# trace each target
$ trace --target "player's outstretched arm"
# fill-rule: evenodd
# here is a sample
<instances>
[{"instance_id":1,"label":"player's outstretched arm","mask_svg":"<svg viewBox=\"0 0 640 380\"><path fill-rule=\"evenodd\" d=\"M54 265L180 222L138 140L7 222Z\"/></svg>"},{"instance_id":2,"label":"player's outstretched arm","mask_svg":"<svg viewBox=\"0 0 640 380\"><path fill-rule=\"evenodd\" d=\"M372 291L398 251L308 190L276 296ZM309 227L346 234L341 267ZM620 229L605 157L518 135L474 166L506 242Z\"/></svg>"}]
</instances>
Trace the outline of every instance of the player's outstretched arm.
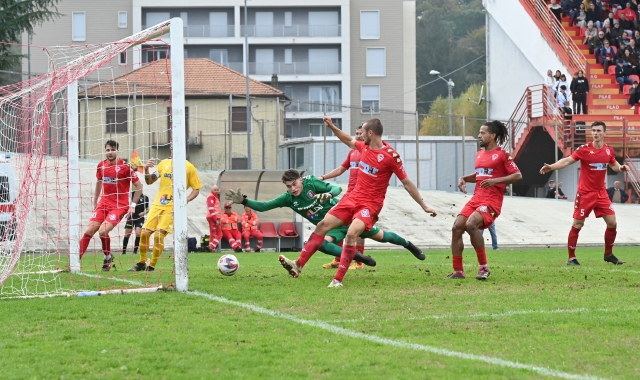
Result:
<instances>
[{"instance_id":1,"label":"player's outstretched arm","mask_svg":"<svg viewBox=\"0 0 640 380\"><path fill-rule=\"evenodd\" d=\"M405 189L416 202L421 206L424 211L434 217L437 215L437 212L433 209L427 206L424 202L417 188L413 182L407 177L401 181Z\"/></svg>"},{"instance_id":2,"label":"player's outstretched arm","mask_svg":"<svg viewBox=\"0 0 640 380\"><path fill-rule=\"evenodd\" d=\"M324 116L323 119L324 121L327 125L334 133L340 140L352 149L355 149L355 141L351 136L351 135L343 131L333 124L331 118L328 116Z\"/></svg>"},{"instance_id":3,"label":"player's outstretched arm","mask_svg":"<svg viewBox=\"0 0 640 380\"><path fill-rule=\"evenodd\" d=\"M559 170L564 168L577 162L577 160L576 160L570 156L562 159L553 164L550 165L545 163L541 169L540 170L540 174L545 174L555 170Z\"/></svg>"},{"instance_id":4,"label":"player's outstretched arm","mask_svg":"<svg viewBox=\"0 0 640 380\"><path fill-rule=\"evenodd\" d=\"M348 169L342 166L339 166L328 173L319 177L319 179L323 181L337 177L343 174L343 173Z\"/></svg>"},{"instance_id":5,"label":"player's outstretched arm","mask_svg":"<svg viewBox=\"0 0 640 380\"><path fill-rule=\"evenodd\" d=\"M277 197L271 200L262 202L248 199L246 195L242 194L241 189L239 188L236 190L231 189L227 191L225 195L225 199L234 203L238 204L242 204L249 207L255 211L260 212L268 211L272 209L284 207L291 207L288 197L287 193L284 193Z\"/></svg>"}]
</instances>

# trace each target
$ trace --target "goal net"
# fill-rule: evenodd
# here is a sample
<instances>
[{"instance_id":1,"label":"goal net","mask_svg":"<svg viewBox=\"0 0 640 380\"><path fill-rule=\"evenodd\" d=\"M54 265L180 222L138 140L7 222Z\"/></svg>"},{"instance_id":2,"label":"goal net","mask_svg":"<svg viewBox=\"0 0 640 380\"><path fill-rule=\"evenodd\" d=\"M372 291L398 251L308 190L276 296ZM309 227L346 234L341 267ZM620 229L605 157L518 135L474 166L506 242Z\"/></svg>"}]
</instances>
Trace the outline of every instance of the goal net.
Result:
<instances>
[{"instance_id":1,"label":"goal net","mask_svg":"<svg viewBox=\"0 0 640 380\"><path fill-rule=\"evenodd\" d=\"M150 207L158 190L158 184L146 186L141 168L150 157L159 160L170 157L173 144L174 186L184 186L185 171L184 114L180 109L184 107L182 24L181 19L172 19L116 42L104 44L47 47L43 49L49 61L49 72L17 84L0 88L0 298L29 297L138 291L153 291L176 283L179 290L186 290L186 241L167 241L164 253L154 272L132 272L127 270L140 260L133 252L136 240L135 225L123 255L126 218L116 223L107 240L95 232L84 255L80 260L80 240L87 229L102 188L96 177L98 164L105 159L105 143L112 139L119 144L118 158L128 160L143 186L143 194L148 197ZM186 235L186 203L183 192L174 192L174 235ZM114 260L109 271L102 270L108 248ZM105 176L103 183L114 181ZM114 170L129 169L118 165ZM132 195L127 191L129 203Z\"/></svg>"}]
</instances>

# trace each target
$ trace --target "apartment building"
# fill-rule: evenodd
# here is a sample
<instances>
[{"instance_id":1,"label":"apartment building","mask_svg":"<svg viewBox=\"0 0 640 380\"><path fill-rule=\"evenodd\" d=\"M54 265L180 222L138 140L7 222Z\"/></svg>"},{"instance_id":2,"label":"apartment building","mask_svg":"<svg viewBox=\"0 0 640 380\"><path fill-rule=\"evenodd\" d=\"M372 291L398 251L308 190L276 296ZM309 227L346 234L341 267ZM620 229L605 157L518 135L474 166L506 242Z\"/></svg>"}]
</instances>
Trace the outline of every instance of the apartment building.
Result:
<instances>
[{"instance_id":1,"label":"apartment building","mask_svg":"<svg viewBox=\"0 0 640 380\"><path fill-rule=\"evenodd\" d=\"M381 118L385 127L385 134L404 135L415 133L415 98L416 74L415 33L415 0L249 0L245 16L244 0L115 0L108 3L76 0L61 0L59 10L65 17L37 28L32 44L40 45L58 45L114 41L172 17L181 17L184 22L185 58L208 58L239 72L246 73L253 79L271 84L283 92L291 101L286 108L284 138L321 136L324 129L321 116L328 114L346 131L353 132L356 126L372 116ZM123 65L130 70L165 56L161 48L148 49L140 48L119 59L134 65ZM47 60L32 54L31 67L34 72L46 72ZM245 50L245 31L248 36L248 49ZM394 114L393 118L386 122L385 117ZM248 51L248 66L244 63Z\"/></svg>"}]
</instances>

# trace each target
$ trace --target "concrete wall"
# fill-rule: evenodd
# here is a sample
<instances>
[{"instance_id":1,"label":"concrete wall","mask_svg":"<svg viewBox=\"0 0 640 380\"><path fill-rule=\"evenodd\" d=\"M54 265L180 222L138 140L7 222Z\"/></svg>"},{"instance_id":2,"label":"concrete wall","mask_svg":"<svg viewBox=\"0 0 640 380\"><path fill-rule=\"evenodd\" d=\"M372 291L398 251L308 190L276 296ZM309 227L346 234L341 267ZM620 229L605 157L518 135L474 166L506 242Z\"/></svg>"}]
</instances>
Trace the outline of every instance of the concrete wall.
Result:
<instances>
[{"instance_id":1,"label":"concrete wall","mask_svg":"<svg viewBox=\"0 0 640 380\"><path fill-rule=\"evenodd\" d=\"M487 13L487 95L488 119L508 120L527 87L533 85L544 83L544 78L548 69L561 71L566 74L570 82L571 75L541 33L539 29L518 0L482 0Z\"/></svg>"}]
</instances>

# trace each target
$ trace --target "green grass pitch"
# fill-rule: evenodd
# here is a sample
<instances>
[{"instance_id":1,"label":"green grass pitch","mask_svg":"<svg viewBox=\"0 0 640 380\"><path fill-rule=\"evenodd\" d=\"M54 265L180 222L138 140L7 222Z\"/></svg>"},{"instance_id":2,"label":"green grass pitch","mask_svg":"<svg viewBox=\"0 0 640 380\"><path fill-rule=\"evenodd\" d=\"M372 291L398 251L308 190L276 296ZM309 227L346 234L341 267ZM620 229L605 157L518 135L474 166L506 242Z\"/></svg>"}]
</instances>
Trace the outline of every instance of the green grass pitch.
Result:
<instances>
[{"instance_id":1,"label":"green grass pitch","mask_svg":"<svg viewBox=\"0 0 640 380\"><path fill-rule=\"evenodd\" d=\"M577 252L582 267L566 267L566 251L560 249L487 251L492 274L486 282L474 280L478 267L473 250L465 250L466 280L443 280L452 271L449 251L428 251L426 261L418 261L407 251L368 251L378 262L378 267L348 272L342 288L327 288L334 271L320 268L332 258L318 253L310 260L299 279L290 278L277 262L277 253L237 253L241 268L234 277L223 277L216 269L218 254L192 253L189 259L190 293L166 292L157 293L0 301L0 377L8 379L333 379L484 379L595 378L640 379L640 268L637 248L616 247L615 254L627 263L618 267L602 261L602 248L579 248ZM167 257L161 266L171 267ZM92 275L106 276L98 269Z\"/></svg>"}]
</instances>

